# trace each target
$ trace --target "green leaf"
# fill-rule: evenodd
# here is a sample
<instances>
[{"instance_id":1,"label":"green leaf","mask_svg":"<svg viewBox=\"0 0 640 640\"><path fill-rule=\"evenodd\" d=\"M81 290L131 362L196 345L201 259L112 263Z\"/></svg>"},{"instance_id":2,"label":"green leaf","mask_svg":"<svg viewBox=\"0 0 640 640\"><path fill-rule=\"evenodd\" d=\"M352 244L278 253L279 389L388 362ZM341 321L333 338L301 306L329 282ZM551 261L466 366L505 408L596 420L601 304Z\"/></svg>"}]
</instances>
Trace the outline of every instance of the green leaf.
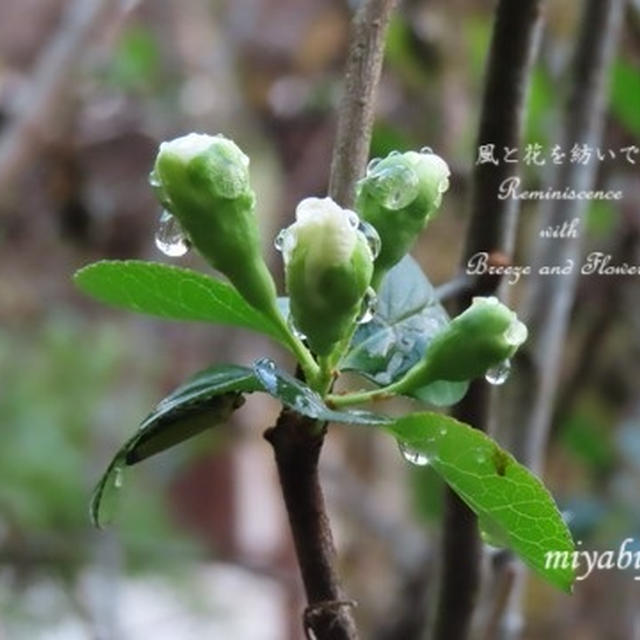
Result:
<instances>
[{"instance_id":1,"label":"green leaf","mask_svg":"<svg viewBox=\"0 0 640 640\"><path fill-rule=\"evenodd\" d=\"M96 526L103 526L108 523L113 512L118 492L122 483L124 468L176 445L207 429L224 422L243 401L243 393L256 391L263 388L249 368L232 365L223 365L209 368L195 375L164 398L141 424L138 430L118 451L97 485L93 495L90 509L92 520Z\"/></svg>"},{"instance_id":2,"label":"green leaf","mask_svg":"<svg viewBox=\"0 0 640 640\"><path fill-rule=\"evenodd\" d=\"M361 410L338 411L327 407L320 395L315 392L303 383L286 372L278 368L272 360L264 358L255 362L253 369L256 376L265 391L282 402L286 406L298 413L317 420L374 426L384 425L392 421L388 417Z\"/></svg>"},{"instance_id":3,"label":"green leaf","mask_svg":"<svg viewBox=\"0 0 640 640\"><path fill-rule=\"evenodd\" d=\"M359 326L349 351L340 365L342 369L356 371L378 385L387 385L399 379L421 359L433 337L449 323L449 316L437 298L434 289L415 260L408 255L386 275L380 289L376 314L370 322ZM437 406L446 406L459 401L467 391L468 383L454 383L447 381L439 381L413 393L416 398Z\"/></svg>"},{"instance_id":4,"label":"green leaf","mask_svg":"<svg viewBox=\"0 0 640 640\"><path fill-rule=\"evenodd\" d=\"M553 499L540 480L485 434L444 415L432 413L419 413L406 416L385 427L393 435L407 448L426 457L432 466L478 517L480 525L493 541L500 541L519 555L525 563L551 583L567 592L571 591L575 573L571 566L575 548L569 531ZM564 561L547 563L548 552L557 552Z\"/></svg>"},{"instance_id":5,"label":"green leaf","mask_svg":"<svg viewBox=\"0 0 640 640\"><path fill-rule=\"evenodd\" d=\"M188 269L152 262L129 260L125 261L101 261L82 268L74 276L75 283L84 292L102 302L134 311L168 319L209 322L246 328L269 336L288 346L287 335L269 319L249 305L231 285Z\"/></svg>"}]
</instances>

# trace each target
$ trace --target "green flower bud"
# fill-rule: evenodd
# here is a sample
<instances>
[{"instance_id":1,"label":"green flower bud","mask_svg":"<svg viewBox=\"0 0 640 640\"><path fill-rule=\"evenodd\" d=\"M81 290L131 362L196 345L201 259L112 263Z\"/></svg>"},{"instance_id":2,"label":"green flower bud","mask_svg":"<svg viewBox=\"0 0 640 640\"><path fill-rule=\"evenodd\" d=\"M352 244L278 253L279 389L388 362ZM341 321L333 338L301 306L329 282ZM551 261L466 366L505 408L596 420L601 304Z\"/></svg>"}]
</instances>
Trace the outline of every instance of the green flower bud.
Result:
<instances>
[{"instance_id":1,"label":"green flower bud","mask_svg":"<svg viewBox=\"0 0 640 640\"><path fill-rule=\"evenodd\" d=\"M150 181L162 206L178 220L189 240L212 266L227 276L244 298L256 308L272 316L276 308L276 291L272 277L262 258L255 212L255 195L251 188L249 178L249 159L234 142L220 135L214 136L192 133L161 144Z\"/></svg>"},{"instance_id":2,"label":"green flower bud","mask_svg":"<svg viewBox=\"0 0 640 640\"><path fill-rule=\"evenodd\" d=\"M494 297L475 297L470 307L454 319L435 336L429 345L422 361L413 368L394 386L394 390L400 393L409 392L439 380L454 381L463 381L481 377L514 355L520 345L526 341L528 332L525 324L518 320L516 314Z\"/></svg>"},{"instance_id":3,"label":"green flower bud","mask_svg":"<svg viewBox=\"0 0 640 640\"><path fill-rule=\"evenodd\" d=\"M450 171L445 161L426 148L421 152L391 153L382 160L375 159L370 162L366 175L357 185L356 209L363 219L375 227L382 242L380 253L375 262L374 283L379 284L383 275L410 251L418 235L441 204L443 194L448 188Z\"/></svg>"},{"instance_id":4,"label":"green flower bud","mask_svg":"<svg viewBox=\"0 0 640 640\"><path fill-rule=\"evenodd\" d=\"M338 342L346 336L360 314L373 272L373 256L365 235L358 228L359 221L356 213L341 208L331 198L308 198L300 202L296 210L296 222L286 229L281 236L287 289L290 296L290 310L295 327L304 334L312 350L319 355L327 355Z\"/></svg>"}]
</instances>

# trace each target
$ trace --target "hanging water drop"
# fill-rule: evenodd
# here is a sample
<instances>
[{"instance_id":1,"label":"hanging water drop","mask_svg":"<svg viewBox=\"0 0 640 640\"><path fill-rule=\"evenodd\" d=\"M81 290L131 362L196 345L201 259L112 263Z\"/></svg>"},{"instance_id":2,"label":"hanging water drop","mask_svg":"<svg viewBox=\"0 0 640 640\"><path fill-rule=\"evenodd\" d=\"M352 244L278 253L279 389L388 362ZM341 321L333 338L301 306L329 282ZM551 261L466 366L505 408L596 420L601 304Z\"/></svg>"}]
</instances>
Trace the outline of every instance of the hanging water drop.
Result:
<instances>
[{"instance_id":1,"label":"hanging water drop","mask_svg":"<svg viewBox=\"0 0 640 640\"><path fill-rule=\"evenodd\" d=\"M381 249L381 239L376 229L369 223L358 220L357 230L364 235L374 260L378 257Z\"/></svg>"},{"instance_id":2,"label":"hanging water drop","mask_svg":"<svg viewBox=\"0 0 640 640\"><path fill-rule=\"evenodd\" d=\"M373 171L379 163L381 159L382 158L374 157L369 162L366 170L367 174Z\"/></svg>"},{"instance_id":3,"label":"hanging water drop","mask_svg":"<svg viewBox=\"0 0 640 640\"><path fill-rule=\"evenodd\" d=\"M375 315L377 308L378 299L374 289L370 286L366 291L363 298L360 312L356 320L356 324L365 324L371 321Z\"/></svg>"},{"instance_id":4,"label":"hanging water drop","mask_svg":"<svg viewBox=\"0 0 640 640\"><path fill-rule=\"evenodd\" d=\"M157 248L166 255L172 257L180 257L186 254L190 248L190 242L187 236L181 227L179 222L168 210L163 210L159 221L159 225L155 235L155 243Z\"/></svg>"},{"instance_id":5,"label":"hanging water drop","mask_svg":"<svg viewBox=\"0 0 640 640\"><path fill-rule=\"evenodd\" d=\"M495 367L488 370L485 375L486 381L490 384L497 386L504 384L508 379L511 369L511 362L507 359Z\"/></svg>"},{"instance_id":6,"label":"hanging water drop","mask_svg":"<svg viewBox=\"0 0 640 640\"><path fill-rule=\"evenodd\" d=\"M431 147L429 146L423 146L420 150L420 152L421 154L430 155L434 153Z\"/></svg>"},{"instance_id":7,"label":"hanging water drop","mask_svg":"<svg viewBox=\"0 0 640 640\"><path fill-rule=\"evenodd\" d=\"M427 466L430 462L430 457L422 451L417 450L410 447L405 443L399 441L398 444L401 454L406 461L416 466Z\"/></svg>"}]
</instances>

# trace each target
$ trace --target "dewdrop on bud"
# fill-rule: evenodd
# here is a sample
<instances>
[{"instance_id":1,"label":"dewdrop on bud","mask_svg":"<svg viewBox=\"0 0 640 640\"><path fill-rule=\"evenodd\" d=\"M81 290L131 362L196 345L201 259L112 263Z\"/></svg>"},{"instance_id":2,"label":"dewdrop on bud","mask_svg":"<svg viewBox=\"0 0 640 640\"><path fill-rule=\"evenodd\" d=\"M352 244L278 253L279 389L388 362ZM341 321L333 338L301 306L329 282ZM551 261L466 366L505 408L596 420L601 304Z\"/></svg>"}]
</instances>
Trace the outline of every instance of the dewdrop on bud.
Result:
<instances>
[{"instance_id":1,"label":"dewdrop on bud","mask_svg":"<svg viewBox=\"0 0 640 640\"><path fill-rule=\"evenodd\" d=\"M468 309L455 318L436 335L428 346L422 361L409 371L397 385L400 392L410 392L438 380L458 382L486 376L487 380L492 384L503 384L509 375L510 367L509 360L526 340L528 333L526 325L519 320L514 312L493 297L475 297Z\"/></svg>"},{"instance_id":2,"label":"dewdrop on bud","mask_svg":"<svg viewBox=\"0 0 640 640\"><path fill-rule=\"evenodd\" d=\"M171 233L181 230L188 242L194 246L212 266L227 276L242 296L252 305L272 318L277 316L275 285L262 257L255 214L255 196L249 181L249 159L233 141L221 136L192 133L161 144L149 181L154 192L170 218L165 218L165 224L172 224Z\"/></svg>"},{"instance_id":3,"label":"dewdrop on bud","mask_svg":"<svg viewBox=\"0 0 640 640\"><path fill-rule=\"evenodd\" d=\"M341 208L331 198L308 198L300 202L296 210L296 221L282 233L280 245L285 265L286 284L290 299L291 314L295 327L304 334L312 350L319 355L326 355L348 332L360 314L373 270L373 255L365 234L359 230L359 222L354 212Z\"/></svg>"},{"instance_id":4,"label":"dewdrop on bud","mask_svg":"<svg viewBox=\"0 0 640 640\"><path fill-rule=\"evenodd\" d=\"M448 190L450 170L445 161L426 147L419 152L392 152L384 159L374 159L369 164L366 175L357 185L356 208L362 219L372 225L377 231L381 240L381 251L375 262L374 282L378 284L385 273L410 251L417 237L441 204L443 194Z\"/></svg>"}]
</instances>

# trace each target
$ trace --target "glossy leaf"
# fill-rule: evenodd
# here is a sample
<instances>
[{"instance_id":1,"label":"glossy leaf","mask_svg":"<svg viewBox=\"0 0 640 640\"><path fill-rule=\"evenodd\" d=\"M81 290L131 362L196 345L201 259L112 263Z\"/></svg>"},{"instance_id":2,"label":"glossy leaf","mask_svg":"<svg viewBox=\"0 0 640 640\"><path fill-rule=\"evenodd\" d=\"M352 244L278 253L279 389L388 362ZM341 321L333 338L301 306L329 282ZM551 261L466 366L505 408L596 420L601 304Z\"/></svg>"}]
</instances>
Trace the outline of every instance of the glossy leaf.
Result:
<instances>
[{"instance_id":1,"label":"glossy leaf","mask_svg":"<svg viewBox=\"0 0 640 640\"><path fill-rule=\"evenodd\" d=\"M102 302L133 311L169 319L201 321L240 327L265 334L287 345L287 337L273 322L248 304L231 285L192 270L154 262L128 260L124 261L101 261L82 268L74 276L75 283L82 291Z\"/></svg>"},{"instance_id":2,"label":"glossy leaf","mask_svg":"<svg viewBox=\"0 0 640 640\"><path fill-rule=\"evenodd\" d=\"M136 433L120 448L96 487L92 498L91 515L94 524L101 527L109 521L119 487L122 482L124 468L176 445L207 429L226 421L233 411L243 403L243 393L261 390L261 385L249 368L236 366L216 366L198 373L163 399L142 423Z\"/></svg>"},{"instance_id":3,"label":"glossy leaf","mask_svg":"<svg viewBox=\"0 0 640 640\"><path fill-rule=\"evenodd\" d=\"M420 360L432 339L449 321L449 316L436 297L434 289L415 260L408 255L388 273L381 286L378 296L377 312L371 321L358 327L351 348L341 363L341 369L356 371L378 385L387 385L397 380ZM414 394L416 398L433 405L442 406L453 404L463 397L468 387L468 383L453 383L446 381L440 381L426 388L417 390Z\"/></svg>"},{"instance_id":4,"label":"glossy leaf","mask_svg":"<svg viewBox=\"0 0 640 640\"><path fill-rule=\"evenodd\" d=\"M257 361L254 365L254 371L256 376L260 381L265 391L282 402L286 406L303 415L317 420L375 426L390 423L390 418L361 410L338 411L328 408L321 397L302 382L276 366L272 360L266 358Z\"/></svg>"},{"instance_id":5,"label":"glossy leaf","mask_svg":"<svg viewBox=\"0 0 640 640\"><path fill-rule=\"evenodd\" d=\"M410 450L422 455L471 509L477 514L481 527L492 543L499 543L509 547L520 556L525 563L550 582L565 591L570 592L575 577L571 562L574 545L569 531L553 499L540 480L485 434L444 415L432 413L416 413L402 418L385 428ZM566 567L552 561L547 567L547 555L550 551L566 554L569 560Z\"/></svg>"}]
</instances>

